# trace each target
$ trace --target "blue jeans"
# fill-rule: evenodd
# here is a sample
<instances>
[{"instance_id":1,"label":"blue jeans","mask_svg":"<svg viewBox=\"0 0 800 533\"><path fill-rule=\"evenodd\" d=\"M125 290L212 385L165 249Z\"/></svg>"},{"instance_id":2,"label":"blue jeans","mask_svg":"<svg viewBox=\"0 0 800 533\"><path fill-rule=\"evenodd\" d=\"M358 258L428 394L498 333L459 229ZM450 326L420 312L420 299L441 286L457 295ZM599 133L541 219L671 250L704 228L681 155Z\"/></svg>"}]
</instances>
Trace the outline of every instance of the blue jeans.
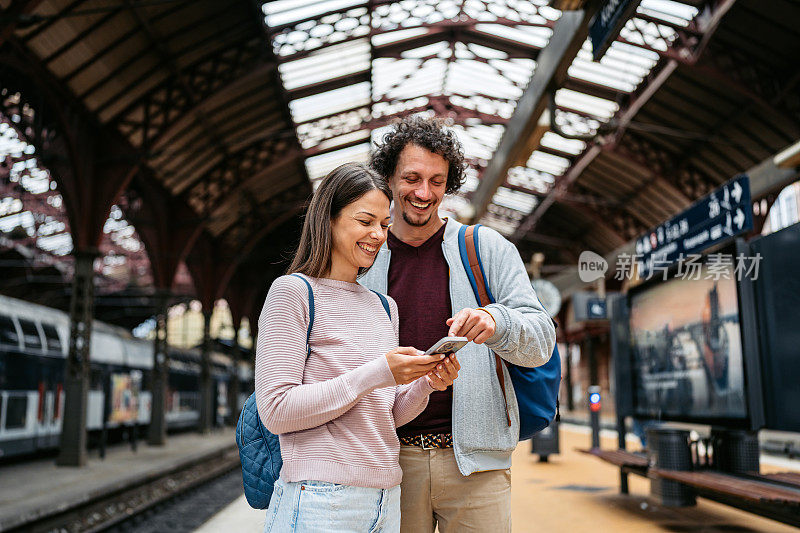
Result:
<instances>
[{"instance_id":1,"label":"blue jeans","mask_svg":"<svg viewBox=\"0 0 800 533\"><path fill-rule=\"evenodd\" d=\"M400 533L400 485L387 489L367 488L317 481L285 482L278 478L266 514L264 532L336 533Z\"/></svg>"}]
</instances>

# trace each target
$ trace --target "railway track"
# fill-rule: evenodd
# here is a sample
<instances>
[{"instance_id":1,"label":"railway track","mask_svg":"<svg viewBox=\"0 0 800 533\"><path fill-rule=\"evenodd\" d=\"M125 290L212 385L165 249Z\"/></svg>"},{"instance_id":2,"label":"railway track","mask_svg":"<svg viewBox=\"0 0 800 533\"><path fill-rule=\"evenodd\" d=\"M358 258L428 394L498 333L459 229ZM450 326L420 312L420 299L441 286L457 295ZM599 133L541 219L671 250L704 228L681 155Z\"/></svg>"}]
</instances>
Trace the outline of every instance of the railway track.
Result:
<instances>
[{"instance_id":1,"label":"railway track","mask_svg":"<svg viewBox=\"0 0 800 533\"><path fill-rule=\"evenodd\" d=\"M230 447L174 469L141 480L135 484L97 496L68 508L56 509L45 515L40 515L3 532L50 533L90 533L104 531L192 490L240 467L238 452L235 447Z\"/></svg>"}]
</instances>

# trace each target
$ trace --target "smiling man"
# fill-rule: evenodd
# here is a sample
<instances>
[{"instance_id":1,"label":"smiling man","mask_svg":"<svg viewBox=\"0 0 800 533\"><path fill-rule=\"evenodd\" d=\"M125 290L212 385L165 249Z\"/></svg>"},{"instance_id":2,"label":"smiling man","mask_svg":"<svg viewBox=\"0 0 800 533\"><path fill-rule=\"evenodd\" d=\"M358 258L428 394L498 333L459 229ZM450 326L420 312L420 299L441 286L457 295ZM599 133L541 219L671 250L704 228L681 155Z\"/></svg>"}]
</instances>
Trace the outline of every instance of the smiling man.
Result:
<instances>
[{"instance_id":1,"label":"smiling man","mask_svg":"<svg viewBox=\"0 0 800 533\"><path fill-rule=\"evenodd\" d=\"M492 350L513 364L532 367L546 363L553 351L556 336L553 324L536 297L517 249L509 241L490 228L481 228L479 251L495 303L479 309L459 256L458 233L461 223L439 217L438 209L445 195L455 193L463 183L465 163L462 148L454 133L432 118L409 117L395 124L372 155L371 166L387 180L393 192L394 216L386 244L381 248L371 270L360 281L367 287L391 295L398 304L400 345L426 349L445 336L467 336L472 342L457 352L462 371L452 387L431 394L427 408L413 421L397 429L400 442L402 532L411 533L432 533L438 525L440 533L511 531L510 478L511 454L518 443L519 425L518 407L507 370L503 369L508 394L504 400L497 377Z\"/></svg>"}]
</instances>

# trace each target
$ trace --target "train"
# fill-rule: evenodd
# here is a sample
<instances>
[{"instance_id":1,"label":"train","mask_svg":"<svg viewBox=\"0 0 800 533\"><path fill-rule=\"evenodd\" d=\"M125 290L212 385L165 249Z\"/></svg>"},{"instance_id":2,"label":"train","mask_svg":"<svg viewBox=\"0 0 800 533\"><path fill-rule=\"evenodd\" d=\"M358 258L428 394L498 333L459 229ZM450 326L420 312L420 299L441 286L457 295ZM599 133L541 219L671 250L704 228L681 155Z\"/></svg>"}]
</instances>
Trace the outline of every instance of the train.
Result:
<instances>
[{"instance_id":1,"label":"train","mask_svg":"<svg viewBox=\"0 0 800 533\"><path fill-rule=\"evenodd\" d=\"M58 449L64 410L64 394L63 385L69 336L69 315L59 310L0 295L0 459L51 452ZM132 431L144 435L150 420L151 402L150 382L153 365L153 341L133 337L127 329L93 320L90 353L90 379L86 422L90 445L98 444L101 434L111 442ZM168 431L192 429L199 424L201 354L199 350L168 347L169 363L166 419ZM230 413L228 389L236 367L240 394L234 411L238 413L252 388L252 368L243 361L237 361L235 368L231 356L212 350L213 408L215 425L221 425Z\"/></svg>"}]
</instances>

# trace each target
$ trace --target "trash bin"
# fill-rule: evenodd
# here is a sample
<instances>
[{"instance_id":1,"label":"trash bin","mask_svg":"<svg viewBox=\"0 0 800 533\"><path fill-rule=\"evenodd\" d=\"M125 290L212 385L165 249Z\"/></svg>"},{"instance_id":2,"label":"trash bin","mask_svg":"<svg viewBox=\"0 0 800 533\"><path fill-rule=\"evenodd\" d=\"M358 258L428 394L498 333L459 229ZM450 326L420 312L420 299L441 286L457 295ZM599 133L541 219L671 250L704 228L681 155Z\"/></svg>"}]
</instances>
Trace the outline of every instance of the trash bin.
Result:
<instances>
[{"instance_id":1,"label":"trash bin","mask_svg":"<svg viewBox=\"0 0 800 533\"><path fill-rule=\"evenodd\" d=\"M722 472L734 474L758 473L760 467L758 433L740 430L713 428L711 434L714 453L713 463L715 468Z\"/></svg>"},{"instance_id":2,"label":"trash bin","mask_svg":"<svg viewBox=\"0 0 800 533\"><path fill-rule=\"evenodd\" d=\"M531 453L538 454L540 462L548 462L548 456L551 454L558 454L560 450L559 437L559 422L554 420L549 426L541 431L532 438L532 446Z\"/></svg>"},{"instance_id":3,"label":"trash bin","mask_svg":"<svg viewBox=\"0 0 800 533\"><path fill-rule=\"evenodd\" d=\"M652 428L647 430L648 452L649 465L665 470L689 471L693 470L693 465L689 443L689 431L661 428ZM676 481L657 479L651 479L651 495L659 500L662 505L674 507L696 505L695 492L689 487Z\"/></svg>"}]
</instances>

